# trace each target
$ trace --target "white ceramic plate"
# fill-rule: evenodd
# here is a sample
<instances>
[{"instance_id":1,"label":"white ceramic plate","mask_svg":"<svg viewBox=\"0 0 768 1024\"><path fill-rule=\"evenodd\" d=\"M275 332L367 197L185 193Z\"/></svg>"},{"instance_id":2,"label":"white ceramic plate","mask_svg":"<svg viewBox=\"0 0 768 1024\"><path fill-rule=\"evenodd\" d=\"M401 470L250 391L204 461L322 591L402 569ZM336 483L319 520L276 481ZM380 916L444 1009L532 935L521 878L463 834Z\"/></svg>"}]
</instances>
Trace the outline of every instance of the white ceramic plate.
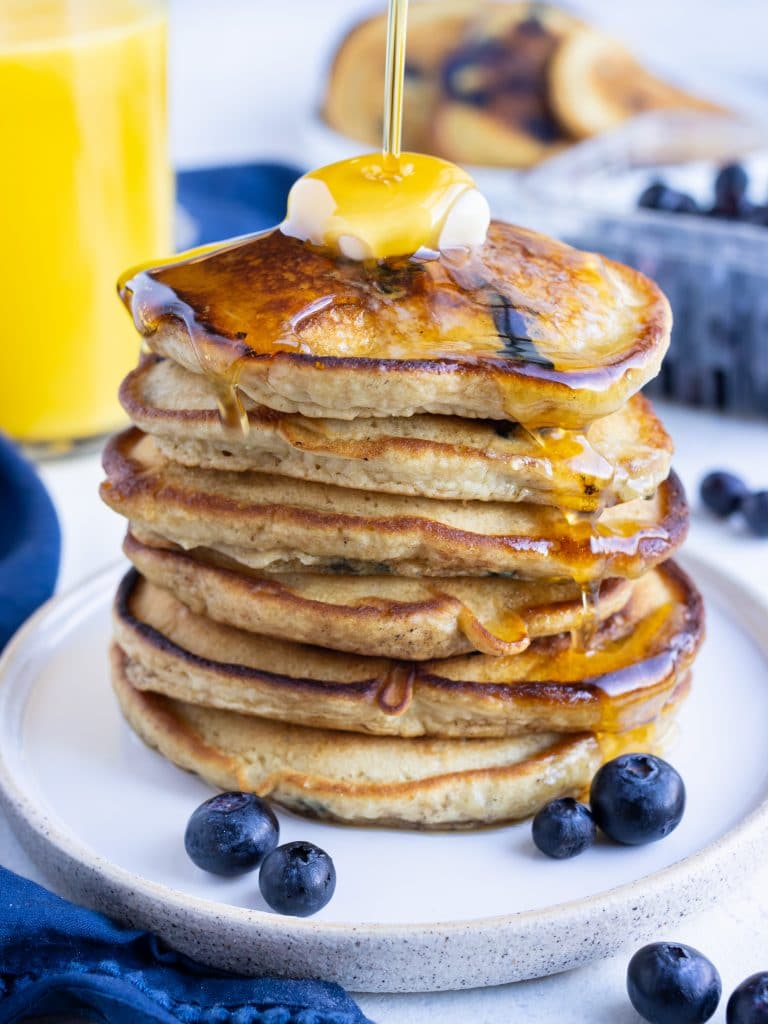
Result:
<instances>
[{"instance_id":1,"label":"white ceramic plate","mask_svg":"<svg viewBox=\"0 0 768 1024\"><path fill-rule=\"evenodd\" d=\"M211 790L144 747L123 724L110 690L107 665L110 601L121 570L116 567L42 609L17 636L0 664L0 794L25 847L59 892L139 926L152 928L181 950L210 963L242 971L325 977L358 991L414 991L496 984L561 971L641 940L736 886L761 854L768 832L768 761L765 756L765 723L768 719L768 607L707 564L690 559L687 564L706 593L710 632L696 669L694 691L681 715L681 734L671 755L688 786L688 810L681 826L664 842L634 849L600 844L574 861L556 863L534 852L528 824L461 834L429 834L325 825L281 813L282 841L306 838L325 848L335 860L339 884L331 904L312 920L289 919L266 911L254 875L232 881L214 878L197 870L185 856L182 837L188 815Z\"/></svg>"}]
</instances>

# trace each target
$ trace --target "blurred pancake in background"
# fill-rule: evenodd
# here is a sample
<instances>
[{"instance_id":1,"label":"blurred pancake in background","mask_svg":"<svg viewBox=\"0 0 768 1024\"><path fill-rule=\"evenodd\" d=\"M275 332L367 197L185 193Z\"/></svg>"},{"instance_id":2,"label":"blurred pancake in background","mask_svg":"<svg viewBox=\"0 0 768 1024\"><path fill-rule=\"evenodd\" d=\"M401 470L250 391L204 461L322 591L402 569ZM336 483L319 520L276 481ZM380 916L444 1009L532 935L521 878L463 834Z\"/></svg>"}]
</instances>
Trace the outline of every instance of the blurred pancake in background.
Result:
<instances>
[{"instance_id":1,"label":"blurred pancake in background","mask_svg":"<svg viewBox=\"0 0 768 1024\"><path fill-rule=\"evenodd\" d=\"M569 13L549 4L476 2L469 0L422 0L411 5L406 70L406 94L403 144L405 149L429 152L463 163L517 167L531 167L575 141L608 131L634 115L655 110L723 112L719 107L651 74L618 42L587 25ZM386 23L385 12L356 25L341 42L332 63L321 115L334 130L373 147L380 142Z\"/></svg>"}]
</instances>

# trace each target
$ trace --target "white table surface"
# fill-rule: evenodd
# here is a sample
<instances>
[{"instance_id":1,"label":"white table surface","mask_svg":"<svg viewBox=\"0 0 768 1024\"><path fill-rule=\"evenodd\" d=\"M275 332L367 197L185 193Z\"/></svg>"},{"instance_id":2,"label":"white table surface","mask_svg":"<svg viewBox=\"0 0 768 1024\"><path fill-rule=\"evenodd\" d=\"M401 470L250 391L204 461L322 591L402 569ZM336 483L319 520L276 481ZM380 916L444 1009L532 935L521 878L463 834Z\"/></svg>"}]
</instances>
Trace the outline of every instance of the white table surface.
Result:
<instances>
[{"instance_id":1,"label":"white table surface","mask_svg":"<svg viewBox=\"0 0 768 1024\"><path fill-rule=\"evenodd\" d=\"M316 102L319 80L331 43L360 10L380 5L355 0L292 0L269 6L262 0L224 0L214 5L198 0L171 0L173 151L178 163L192 165L269 156L308 162L312 159L303 149L302 127ZM518 1020L536 1024L631 1024L640 1020L626 1001L623 979L630 949L625 954L567 974L534 982L469 992L403 996L360 996L360 1004L377 1024L485 1024ZM587 0L578 6L632 42L637 50L662 64L688 67L694 77L717 68L759 81L762 77L767 9L760 0L723 0L705 5L649 0L640 5ZM101 475L97 455L48 464L42 471L62 518L64 545L60 588L67 588L118 557L124 524L99 502L95 492ZM689 942L706 952L720 968L726 994L749 973L768 968L768 864L744 891L712 911L682 922L672 921L661 937ZM661 413L677 444L676 467L693 496L701 474L716 465L734 469L756 485L768 486L768 426L662 406ZM738 526L715 523L695 508L689 548L705 555L768 597L768 541L751 540ZM31 878L38 875L0 817L0 862ZM725 999L713 1021L725 1021Z\"/></svg>"}]
</instances>

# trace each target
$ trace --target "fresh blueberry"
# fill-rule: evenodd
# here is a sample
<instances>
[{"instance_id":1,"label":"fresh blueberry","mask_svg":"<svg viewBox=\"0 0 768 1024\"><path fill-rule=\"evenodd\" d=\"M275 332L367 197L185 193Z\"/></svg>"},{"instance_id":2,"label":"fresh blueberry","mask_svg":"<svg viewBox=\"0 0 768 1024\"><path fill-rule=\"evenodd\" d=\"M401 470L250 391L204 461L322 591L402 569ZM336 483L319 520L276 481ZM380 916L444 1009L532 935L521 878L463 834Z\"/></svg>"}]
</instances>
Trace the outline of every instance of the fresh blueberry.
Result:
<instances>
[{"instance_id":1,"label":"fresh blueberry","mask_svg":"<svg viewBox=\"0 0 768 1024\"><path fill-rule=\"evenodd\" d=\"M326 852L311 843L299 841L280 846L267 855L262 864L259 876L259 884L262 895L271 908L282 914L303 917L314 914L327 904L333 895L336 883L336 874L332 860Z\"/></svg>"},{"instance_id":2,"label":"fresh blueberry","mask_svg":"<svg viewBox=\"0 0 768 1024\"><path fill-rule=\"evenodd\" d=\"M666 212L681 213L698 213L698 206L692 197L669 187L662 182L656 181L646 188L639 198L638 205L642 208L652 209Z\"/></svg>"},{"instance_id":3,"label":"fresh blueberry","mask_svg":"<svg viewBox=\"0 0 768 1024\"><path fill-rule=\"evenodd\" d=\"M629 964L627 974L627 990L632 1005L639 1014L652 1024L702 1024L714 1014L720 999L722 988L720 976L713 964L697 950L685 945L668 942L658 942L645 946L635 953Z\"/></svg>"},{"instance_id":4,"label":"fresh blueberry","mask_svg":"<svg viewBox=\"0 0 768 1024\"><path fill-rule=\"evenodd\" d=\"M746 495L741 504L741 510L748 527L753 534L758 537L768 537L768 491L759 491Z\"/></svg>"},{"instance_id":5,"label":"fresh blueberry","mask_svg":"<svg viewBox=\"0 0 768 1024\"><path fill-rule=\"evenodd\" d=\"M681 820L685 807L685 787L679 773L664 760L649 754L632 753L622 755L602 766L593 779L590 794L590 805L595 822L607 836L617 842L628 845L638 845L662 839L675 829Z\"/></svg>"},{"instance_id":6,"label":"fresh blueberry","mask_svg":"<svg viewBox=\"0 0 768 1024\"><path fill-rule=\"evenodd\" d=\"M760 972L749 977L734 990L728 1002L726 1012L726 1024L768 1024L768 972Z\"/></svg>"},{"instance_id":7,"label":"fresh blueberry","mask_svg":"<svg viewBox=\"0 0 768 1024\"><path fill-rule=\"evenodd\" d=\"M279 835L279 824L272 810L266 802L254 794L239 792L228 792L214 796L200 805L190 817L185 834L185 848L191 860L202 869L219 875L232 876L246 872L257 866L267 854L276 847Z\"/></svg>"},{"instance_id":8,"label":"fresh blueberry","mask_svg":"<svg viewBox=\"0 0 768 1024\"><path fill-rule=\"evenodd\" d=\"M533 842L540 851L550 857L557 859L565 859L580 854L593 843L596 837L596 827L591 813L587 807L572 798L561 798L550 802L541 809L533 819L532 828Z\"/></svg>"},{"instance_id":9,"label":"fresh blueberry","mask_svg":"<svg viewBox=\"0 0 768 1024\"><path fill-rule=\"evenodd\" d=\"M663 199L664 195L669 189L662 181L653 181L641 194L638 200L638 205L640 208L655 209L660 209L660 203Z\"/></svg>"},{"instance_id":10,"label":"fresh blueberry","mask_svg":"<svg viewBox=\"0 0 768 1024\"><path fill-rule=\"evenodd\" d=\"M726 518L738 510L749 493L749 489L740 478L726 471L713 471L706 475L700 485L700 498L705 507L712 513L721 518Z\"/></svg>"},{"instance_id":11,"label":"fresh blueberry","mask_svg":"<svg viewBox=\"0 0 768 1024\"><path fill-rule=\"evenodd\" d=\"M747 172L740 164L733 163L725 166L719 171L715 179L714 187L715 195L715 205L726 206L746 195L749 183Z\"/></svg>"}]
</instances>

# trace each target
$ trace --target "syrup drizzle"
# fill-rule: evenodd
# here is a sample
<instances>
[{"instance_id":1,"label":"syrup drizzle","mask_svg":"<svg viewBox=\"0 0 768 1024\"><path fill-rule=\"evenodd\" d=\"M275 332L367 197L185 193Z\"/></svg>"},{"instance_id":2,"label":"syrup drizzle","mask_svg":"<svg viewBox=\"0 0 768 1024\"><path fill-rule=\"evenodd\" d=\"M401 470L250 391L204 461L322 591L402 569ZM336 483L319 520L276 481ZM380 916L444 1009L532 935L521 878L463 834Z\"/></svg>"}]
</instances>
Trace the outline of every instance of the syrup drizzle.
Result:
<instances>
[{"instance_id":1,"label":"syrup drizzle","mask_svg":"<svg viewBox=\"0 0 768 1024\"><path fill-rule=\"evenodd\" d=\"M401 153L404 85L407 27L408 0L389 0L388 13L385 79L383 133L383 153L387 164L398 163Z\"/></svg>"}]
</instances>

